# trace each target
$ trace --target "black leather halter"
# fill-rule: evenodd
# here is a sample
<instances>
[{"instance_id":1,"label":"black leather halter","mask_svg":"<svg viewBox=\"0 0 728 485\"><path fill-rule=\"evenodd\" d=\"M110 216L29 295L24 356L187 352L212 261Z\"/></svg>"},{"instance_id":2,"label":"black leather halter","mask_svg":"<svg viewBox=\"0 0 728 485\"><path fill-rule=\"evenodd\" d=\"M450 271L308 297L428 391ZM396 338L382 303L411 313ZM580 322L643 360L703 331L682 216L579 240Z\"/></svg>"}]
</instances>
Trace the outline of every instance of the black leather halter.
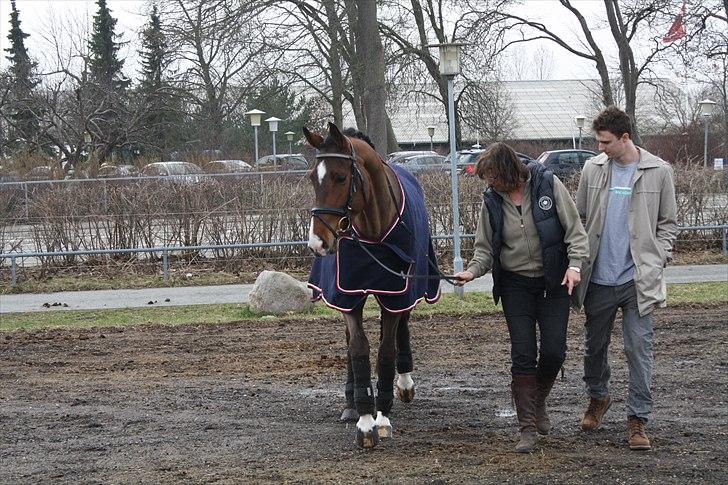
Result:
<instances>
[{"instance_id":1,"label":"black leather halter","mask_svg":"<svg viewBox=\"0 0 728 485\"><path fill-rule=\"evenodd\" d=\"M316 155L316 159L336 158L350 160L351 162L351 175L347 200L344 206L340 208L322 207L315 207L310 210L313 217L317 219L334 235L335 239L339 239L342 235L351 235L353 231L351 216L353 198L357 190L356 181L358 180L363 195L364 193L364 181L357 163L355 150L353 145L350 141L351 154L337 153L321 153ZM324 214L338 215L340 218L335 229L321 217Z\"/></svg>"}]
</instances>

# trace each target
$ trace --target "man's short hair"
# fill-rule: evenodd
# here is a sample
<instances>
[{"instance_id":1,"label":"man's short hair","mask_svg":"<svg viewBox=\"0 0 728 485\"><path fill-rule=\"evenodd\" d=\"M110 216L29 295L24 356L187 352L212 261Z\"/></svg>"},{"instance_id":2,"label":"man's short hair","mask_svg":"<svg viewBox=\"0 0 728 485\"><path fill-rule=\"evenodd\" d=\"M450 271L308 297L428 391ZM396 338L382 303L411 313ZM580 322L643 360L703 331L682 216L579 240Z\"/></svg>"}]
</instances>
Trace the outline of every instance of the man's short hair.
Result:
<instances>
[{"instance_id":1,"label":"man's short hair","mask_svg":"<svg viewBox=\"0 0 728 485\"><path fill-rule=\"evenodd\" d=\"M605 109L593 120L592 129L595 133L599 131L608 131L620 138L625 133L629 134L632 138L632 123L629 115L615 106L610 106Z\"/></svg>"}]
</instances>

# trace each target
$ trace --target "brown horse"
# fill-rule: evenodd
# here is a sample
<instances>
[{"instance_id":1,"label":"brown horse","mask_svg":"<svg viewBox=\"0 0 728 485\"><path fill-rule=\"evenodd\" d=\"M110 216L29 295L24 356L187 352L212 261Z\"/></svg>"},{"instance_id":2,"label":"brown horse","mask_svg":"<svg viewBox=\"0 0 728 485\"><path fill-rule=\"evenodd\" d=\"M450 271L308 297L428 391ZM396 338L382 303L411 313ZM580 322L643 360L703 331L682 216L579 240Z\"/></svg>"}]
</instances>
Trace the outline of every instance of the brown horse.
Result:
<instances>
[{"instance_id":1,"label":"brown horse","mask_svg":"<svg viewBox=\"0 0 728 485\"><path fill-rule=\"evenodd\" d=\"M346 324L347 360L346 408L342 414L341 420L358 420L356 440L360 447L373 448L381 439L393 436L389 416L393 404L395 368L397 372L396 391L400 401L409 402L414 398L414 383L411 376L412 360L408 322L412 308L423 299L431 303L439 299L439 280L428 275L436 266L421 189L412 175L384 163L365 137L347 137L330 122L328 138L303 128L303 132L310 145L318 150L317 161L309 175L315 192L317 206L312 211L308 245L316 255L309 284L317 298L322 298L327 305L342 312ZM374 295L381 307L380 341L377 359L377 397L371 384L370 346L362 324L362 311L368 295ZM354 280L364 280L358 287Z\"/></svg>"}]
</instances>

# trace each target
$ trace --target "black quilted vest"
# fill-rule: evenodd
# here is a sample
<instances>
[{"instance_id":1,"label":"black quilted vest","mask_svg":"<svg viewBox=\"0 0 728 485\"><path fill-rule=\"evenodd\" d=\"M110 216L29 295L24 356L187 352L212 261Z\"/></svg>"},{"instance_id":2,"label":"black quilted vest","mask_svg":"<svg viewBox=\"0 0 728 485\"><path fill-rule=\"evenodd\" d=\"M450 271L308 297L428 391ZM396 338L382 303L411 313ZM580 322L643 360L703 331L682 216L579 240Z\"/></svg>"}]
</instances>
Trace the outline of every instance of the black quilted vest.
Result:
<instances>
[{"instance_id":1,"label":"black quilted vest","mask_svg":"<svg viewBox=\"0 0 728 485\"><path fill-rule=\"evenodd\" d=\"M530 191L532 212L542 250L543 269L547 290L559 288L568 264L567 246L564 242L565 231L558 217L554 194L554 177L552 172L547 170L539 162L532 162L527 166L531 174ZM484 201L488 209L490 223L492 230L492 243L493 265L492 272L494 284L493 289L494 302L498 304L501 294L501 270L500 255L502 247L503 221L502 197L489 187L484 193Z\"/></svg>"}]
</instances>

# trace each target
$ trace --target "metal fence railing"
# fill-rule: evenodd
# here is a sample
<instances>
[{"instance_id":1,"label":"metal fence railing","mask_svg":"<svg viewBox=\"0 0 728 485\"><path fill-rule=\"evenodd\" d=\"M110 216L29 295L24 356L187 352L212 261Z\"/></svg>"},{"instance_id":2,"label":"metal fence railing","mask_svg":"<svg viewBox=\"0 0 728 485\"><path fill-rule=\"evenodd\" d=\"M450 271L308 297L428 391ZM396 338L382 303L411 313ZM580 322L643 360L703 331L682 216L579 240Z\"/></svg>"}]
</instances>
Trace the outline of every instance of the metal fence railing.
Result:
<instances>
[{"instance_id":1,"label":"metal fence railing","mask_svg":"<svg viewBox=\"0 0 728 485\"><path fill-rule=\"evenodd\" d=\"M111 249L67 251L0 253L0 264L5 265L6 259L10 261L11 285L14 289L17 285L17 261L32 258L41 258L103 255L148 253L153 254L161 254L163 282L168 283L169 279L169 257L172 252L211 251L218 251L235 249L240 250L252 250L268 248L306 246L307 241L280 241L276 242L241 244L182 246L176 246L141 248ZM728 255L728 224L722 225L690 226L683 226L678 228L679 232L694 231L721 231L722 255ZM452 234L432 236L434 240L443 241L452 241ZM463 234L462 239L474 239L475 234Z\"/></svg>"}]
</instances>

